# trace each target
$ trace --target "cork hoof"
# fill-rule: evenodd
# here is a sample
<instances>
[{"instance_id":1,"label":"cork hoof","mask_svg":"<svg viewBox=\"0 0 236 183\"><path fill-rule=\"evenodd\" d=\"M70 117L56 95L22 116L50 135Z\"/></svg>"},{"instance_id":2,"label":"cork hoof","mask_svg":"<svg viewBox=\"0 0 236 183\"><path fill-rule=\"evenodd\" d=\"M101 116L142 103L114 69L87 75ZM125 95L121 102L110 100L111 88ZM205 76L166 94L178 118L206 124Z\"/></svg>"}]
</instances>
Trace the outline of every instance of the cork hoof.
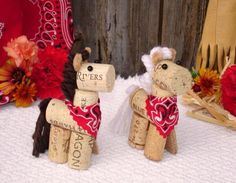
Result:
<instances>
[{"instance_id":1,"label":"cork hoof","mask_svg":"<svg viewBox=\"0 0 236 183\"><path fill-rule=\"evenodd\" d=\"M163 157L163 154L159 156L154 156L148 153L145 153L144 151L144 156L148 159L154 161L161 161Z\"/></svg>"},{"instance_id":2,"label":"cork hoof","mask_svg":"<svg viewBox=\"0 0 236 183\"><path fill-rule=\"evenodd\" d=\"M144 149L144 145L140 145L136 144L129 140L128 143L130 146L131 147L139 150L143 150Z\"/></svg>"},{"instance_id":3,"label":"cork hoof","mask_svg":"<svg viewBox=\"0 0 236 183\"><path fill-rule=\"evenodd\" d=\"M166 145L165 144L165 149L172 154L177 154L178 148L177 144L176 133L174 129L167 138Z\"/></svg>"}]
</instances>

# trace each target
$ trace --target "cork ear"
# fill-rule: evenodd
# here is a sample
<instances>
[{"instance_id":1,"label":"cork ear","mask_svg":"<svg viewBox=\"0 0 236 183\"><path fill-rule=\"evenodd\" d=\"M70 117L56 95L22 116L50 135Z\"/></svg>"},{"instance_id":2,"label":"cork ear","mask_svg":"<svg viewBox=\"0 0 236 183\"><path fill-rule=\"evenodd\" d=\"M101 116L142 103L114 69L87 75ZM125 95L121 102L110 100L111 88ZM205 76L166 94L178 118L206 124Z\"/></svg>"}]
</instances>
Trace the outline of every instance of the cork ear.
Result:
<instances>
[{"instance_id":1,"label":"cork ear","mask_svg":"<svg viewBox=\"0 0 236 183\"><path fill-rule=\"evenodd\" d=\"M162 60L163 60L163 54L159 52L155 52L157 53L153 53L151 57L153 65L155 65Z\"/></svg>"},{"instance_id":2,"label":"cork ear","mask_svg":"<svg viewBox=\"0 0 236 183\"><path fill-rule=\"evenodd\" d=\"M78 72L82 64L82 55L77 53L74 58L73 60L73 64L74 70Z\"/></svg>"},{"instance_id":3,"label":"cork ear","mask_svg":"<svg viewBox=\"0 0 236 183\"><path fill-rule=\"evenodd\" d=\"M88 51L89 55L91 55L91 48L89 47L85 47L85 50Z\"/></svg>"},{"instance_id":4,"label":"cork ear","mask_svg":"<svg viewBox=\"0 0 236 183\"><path fill-rule=\"evenodd\" d=\"M175 61L176 55L176 50L172 48L168 49L171 51L172 59L173 63Z\"/></svg>"}]
</instances>

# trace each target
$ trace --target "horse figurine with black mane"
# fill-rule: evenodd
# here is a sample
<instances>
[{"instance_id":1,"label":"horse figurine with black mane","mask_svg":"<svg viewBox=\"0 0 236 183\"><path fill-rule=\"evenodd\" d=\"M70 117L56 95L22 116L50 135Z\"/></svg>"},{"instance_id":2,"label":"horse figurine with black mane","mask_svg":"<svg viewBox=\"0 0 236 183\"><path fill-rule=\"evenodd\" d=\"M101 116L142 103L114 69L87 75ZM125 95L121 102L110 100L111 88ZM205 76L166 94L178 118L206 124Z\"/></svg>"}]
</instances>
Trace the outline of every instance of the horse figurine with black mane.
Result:
<instances>
[{"instance_id":1,"label":"horse figurine with black mane","mask_svg":"<svg viewBox=\"0 0 236 183\"><path fill-rule=\"evenodd\" d=\"M96 139L101 120L101 114L98 95L98 91L109 92L113 89L115 78L115 71L113 66L107 64L89 63L87 60L91 52L90 48L85 48L83 45L83 40L82 37L79 41L80 45L79 53L69 56L69 60L65 65L63 73L64 80L61 86L63 92L67 100L63 101L56 99L47 99L41 102L39 106L40 110L40 114L37 121L33 138L34 141L33 146L33 155L38 157L40 153L44 153L48 148L48 156L51 161L58 163L64 163L68 162L69 167L80 170L89 168L90 163L90 159L93 151L95 154L97 150Z\"/></svg>"}]
</instances>

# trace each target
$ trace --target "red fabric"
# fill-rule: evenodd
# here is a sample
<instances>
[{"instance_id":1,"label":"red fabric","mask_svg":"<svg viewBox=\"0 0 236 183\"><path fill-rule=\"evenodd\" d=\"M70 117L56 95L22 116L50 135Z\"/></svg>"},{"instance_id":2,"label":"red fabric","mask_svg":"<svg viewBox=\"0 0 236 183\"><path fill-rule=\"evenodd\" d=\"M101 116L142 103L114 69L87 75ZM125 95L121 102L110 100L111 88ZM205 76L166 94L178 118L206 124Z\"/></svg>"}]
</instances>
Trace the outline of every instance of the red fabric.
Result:
<instances>
[{"instance_id":1,"label":"red fabric","mask_svg":"<svg viewBox=\"0 0 236 183\"><path fill-rule=\"evenodd\" d=\"M22 35L22 31L23 27L22 22L22 12L20 8L19 8L21 5L21 0L0 0L0 66L5 63L7 56L6 52L3 50L3 46L6 46L7 42L10 41L11 38L15 38L21 35Z\"/></svg>"},{"instance_id":2,"label":"red fabric","mask_svg":"<svg viewBox=\"0 0 236 183\"><path fill-rule=\"evenodd\" d=\"M6 54L2 48L11 38L15 38L21 35L25 35L31 40L35 41L40 48L44 48L50 45L60 45L64 49L69 50L72 44L72 22L71 5L70 0L0 0L0 61L0 65L4 63L6 59Z\"/></svg>"},{"instance_id":3,"label":"red fabric","mask_svg":"<svg viewBox=\"0 0 236 183\"><path fill-rule=\"evenodd\" d=\"M157 132L158 130L161 136L162 134L163 138L165 138L169 135L174 128L175 125L177 125L179 117L179 113L177 105L177 98L176 96L172 97L157 97L149 95L147 100L146 101L146 107L147 113L150 118L152 123L156 126Z\"/></svg>"},{"instance_id":4,"label":"red fabric","mask_svg":"<svg viewBox=\"0 0 236 183\"><path fill-rule=\"evenodd\" d=\"M100 125L101 121L101 114L99 102L95 104L88 106L87 106L83 108L78 106L74 106L70 101L66 100L65 103L70 111L70 114L77 123L77 125L81 126L83 129L87 131L87 133L96 138Z\"/></svg>"},{"instance_id":5,"label":"red fabric","mask_svg":"<svg viewBox=\"0 0 236 183\"><path fill-rule=\"evenodd\" d=\"M228 110L229 112L235 116L236 116L236 65L232 65L234 66L229 67L224 73L221 79L221 93L222 93L221 98L222 106L223 104L224 109Z\"/></svg>"}]
</instances>

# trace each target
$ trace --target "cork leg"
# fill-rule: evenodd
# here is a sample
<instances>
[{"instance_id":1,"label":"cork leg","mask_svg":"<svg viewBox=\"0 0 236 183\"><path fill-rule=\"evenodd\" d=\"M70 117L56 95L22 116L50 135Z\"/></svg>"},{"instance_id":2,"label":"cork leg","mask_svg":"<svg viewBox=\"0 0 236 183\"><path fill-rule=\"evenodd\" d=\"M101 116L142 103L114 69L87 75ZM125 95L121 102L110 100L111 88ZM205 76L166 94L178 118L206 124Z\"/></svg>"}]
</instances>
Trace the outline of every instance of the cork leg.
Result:
<instances>
[{"instance_id":1,"label":"cork leg","mask_svg":"<svg viewBox=\"0 0 236 183\"><path fill-rule=\"evenodd\" d=\"M69 167L70 167L74 169L81 170L88 169L89 165L90 165L90 161L92 153L93 146L95 141L93 137L80 133L72 132L71 135L70 143L69 148L68 163Z\"/></svg>"},{"instance_id":2,"label":"cork leg","mask_svg":"<svg viewBox=\"0 0 236 183\"><path fill-rule=\"evenodd\" d=\"M147 135L146 142L144 150L144 155L149 159L153 160L158 161L162 159L166 142L166 139L162 137L156 129L156 127L152 124L151 123Z\"/></svg>"},{"instance_id":3,"label":"cork leg","mask_svg":"<svg viewBox=\"0 0 236 183\"><path fill-rule=\"evenodd\" d=\"M166 144L165 147L166 150L173 154L176 154L178 149L177 145L177 141L176 134L175 130L172 130L172 131L167 138Z\"/></svg>"},{"instance_id":4,"label":"cork leg","mask_svg":"<svg viewBox=\"0 0 236 183\"><path fill-rule=\"evenodd\" d=\"M94 141L93 148L92 149L92 153L95 154L99 154L99 150L98 145L96 141Z\"/></svg>"},{"instance_id":5,"label":"cork leg","mask_svg":"<svg viewBox=\"0 0 236 183\"><path fill-rule=\"evenodd\" d=\"M50 134L49 147L48 156L51 161L58 163L66 163L68 159L68 149L71 132L68 130L63 129L63 128L52 125L51 124Z\"/></svg>"},{"instance_id":6,"label":"cork leg","mask_svg":"<svg viewBox=\"0 0 236 183\"><path fill-rule=\"evenodd\" d=\"M149 122L147 119L142 117L138 114L134 112L133 115L132 119L131 124L129 135L129 139L128 141L130 146L135 148L138 149L144 149L145 142L146 140L147 130Z\"/></svg>"}]
</instances>

